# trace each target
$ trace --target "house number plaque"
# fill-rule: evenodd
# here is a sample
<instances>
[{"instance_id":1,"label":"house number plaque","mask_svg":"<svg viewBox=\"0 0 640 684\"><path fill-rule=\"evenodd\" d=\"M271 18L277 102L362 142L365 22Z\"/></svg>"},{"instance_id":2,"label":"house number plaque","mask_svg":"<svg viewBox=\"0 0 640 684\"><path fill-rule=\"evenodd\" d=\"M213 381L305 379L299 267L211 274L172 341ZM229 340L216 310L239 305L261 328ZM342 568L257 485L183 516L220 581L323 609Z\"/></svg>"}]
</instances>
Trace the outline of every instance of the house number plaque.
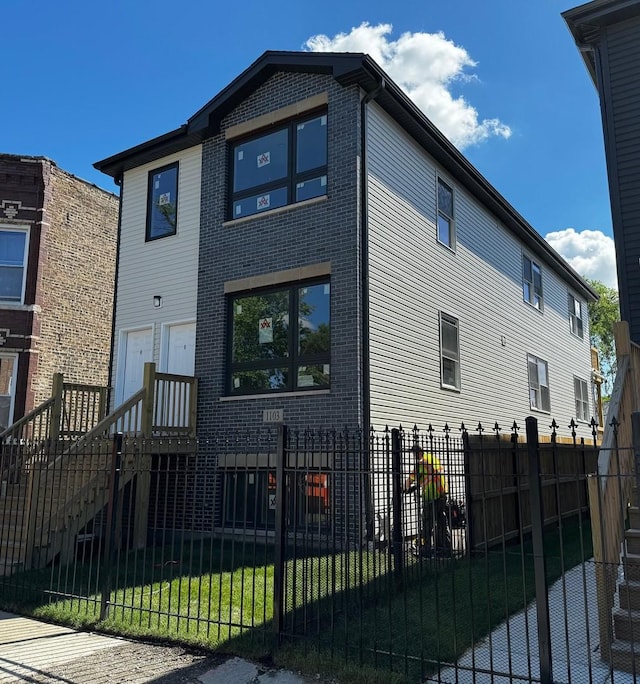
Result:
<instances>
[{"instance_id":1,"label":"house number plaque","mask_svg":"<svg viewBox=\"0 0 640 684\"><path fill-rule=\"evenodd\" d=\"M282 407L278 409L269 409L263 410L263 423L282 423L284 420L284 411Z\"/></svg>"}]
</instances>

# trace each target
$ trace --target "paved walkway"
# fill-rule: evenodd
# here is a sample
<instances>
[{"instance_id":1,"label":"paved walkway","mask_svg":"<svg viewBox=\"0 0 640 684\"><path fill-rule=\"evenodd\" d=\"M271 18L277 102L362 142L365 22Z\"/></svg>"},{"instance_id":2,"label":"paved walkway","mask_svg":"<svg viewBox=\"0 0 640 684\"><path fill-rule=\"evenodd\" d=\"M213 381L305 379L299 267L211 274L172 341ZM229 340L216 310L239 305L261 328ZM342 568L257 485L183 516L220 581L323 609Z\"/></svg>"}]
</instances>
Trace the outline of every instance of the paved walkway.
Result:
<instances>
[{"instance_id":1,"label":"paved walkway","mask_svg":"<svg viewBox=\"0 0 640 684\"><path fill-rule=\"evenodd\" d=\"M238 658L226 660L220 656L189 651L181 647L152 645L115 637L83 632L14 615L0 611L0 684L19 682L71 684L141 684L152 682L156 684L301 684L314 681L287 671L272 671Z\"/></svg>"}]
</instances>

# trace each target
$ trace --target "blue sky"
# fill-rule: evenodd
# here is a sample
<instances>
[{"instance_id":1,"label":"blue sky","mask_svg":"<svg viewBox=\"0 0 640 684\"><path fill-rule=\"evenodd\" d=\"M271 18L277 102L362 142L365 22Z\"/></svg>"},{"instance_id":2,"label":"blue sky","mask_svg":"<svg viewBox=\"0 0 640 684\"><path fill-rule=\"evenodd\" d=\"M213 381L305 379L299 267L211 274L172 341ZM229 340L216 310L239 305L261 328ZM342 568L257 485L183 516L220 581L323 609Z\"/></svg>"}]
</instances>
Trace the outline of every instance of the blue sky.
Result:
<instances>
[{"instance_id":1,"label":"blue sky","mask_svg":"<svg viewBox=\"0 0 640 684\"><path fill-rule=\"evenodd\" d=\"M62 0L56 3L3 0L5 73L0 121L0 152L49 156L62 168L114 192L112 180L94 170L91 163L178 127L264 51L308 49L307 41L316 35L315 46L364 50L386 62L382 64L457 144L476 167L538 231L582 273L615 284L610 212L598 96L560 13L578 3L555 0L503 0L440 2L429 0L302 3L290 1L229 3L223 14L217 1L116 0L110 3Z\"/></svg>"}]
</instances>

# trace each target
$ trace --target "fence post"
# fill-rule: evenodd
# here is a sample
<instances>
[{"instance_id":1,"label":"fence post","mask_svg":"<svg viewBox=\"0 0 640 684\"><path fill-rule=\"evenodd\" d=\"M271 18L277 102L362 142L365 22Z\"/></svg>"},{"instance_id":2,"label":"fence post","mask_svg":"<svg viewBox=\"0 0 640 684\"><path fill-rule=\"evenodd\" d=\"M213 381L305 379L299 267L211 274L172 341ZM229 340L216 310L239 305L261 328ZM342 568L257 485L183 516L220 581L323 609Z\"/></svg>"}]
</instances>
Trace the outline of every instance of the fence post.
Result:
<instances>
[{"instance_id":1,"label":"fence post","mask_svg":"<svg viewBox=\"0 0 640 684\"><path fill-rule=\"evenodd\" d=\"M62 404L64 381L64 377L62 373L53 373L52 390L53 405L52 405L50 417L49 436L52 444L59 439L62 413Z\"/></svg>"},{"instance_id":2,"label":"fence post","mask_svg":"<svg viewBox=\"0 0 640 684\"><path fill-rule=\"evenodd\" d=\"M403 544L402 515L402 494L403 490L402 475L402 448L400 433L399 429L394 428L391 435L392 477L392 545L394 561L394 572L396 580L396 584L401 587L403 580L404 563Z\"/></svg>"},{"instance_id":3,"label":"fence post","mask_svg":"<svg viewBox=\"0 0 640 684\"><path fill-rule=\"evenodd\" d=\"M116 532L117 504L121 463L123 434L117 432L113 437L107 510L106 531L104 554L104 565L103 580L101 590L101 598L100 621L105 620L108 614L108 607L112 585L112 568L116 549L115 538Z\"/></svg>"},{"instance_id":4,"label":"fence post","mask_svg":"<svg viewBox=\"0 0 640 684\"><path fill-rule=\"evenodd\" d=\"M283 603L284 589L286 529L286 510L285 506L286 500L285 464L287 437L287 426L281 423L278 427L278 438L276 458L276 507L275 530L275 556L273 605L274 627L277 643L280 643L284 625L284 607Z\"/></svg>"},{"instance_id":5,"label":"fence post","mask_svg":"<svg viewBox=\"0 0 640 684\"><path fill-rule=\"evenodd\" d=\"M548 588L546 576L546 566L543 542L543 528L544 520L540 471L540 457L537 418L529 416L526 420L527 447L529 466L529 485L531 509L531 517L536 597L537 626L541 684L552 684L551 647L551 641L548 599Z\"/></svg>"}]
</instances>

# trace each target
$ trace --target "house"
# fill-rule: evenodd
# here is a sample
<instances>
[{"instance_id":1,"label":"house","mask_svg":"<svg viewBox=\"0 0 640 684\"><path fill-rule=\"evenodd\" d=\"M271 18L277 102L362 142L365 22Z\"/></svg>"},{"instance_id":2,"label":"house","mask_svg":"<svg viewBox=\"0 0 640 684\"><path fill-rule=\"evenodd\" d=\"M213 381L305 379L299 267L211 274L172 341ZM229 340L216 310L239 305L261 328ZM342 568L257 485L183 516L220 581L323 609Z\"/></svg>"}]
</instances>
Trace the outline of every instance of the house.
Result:
<instances>
[{"instance_id":1,"label":"house","mask_svg":"<svg viewBox=\"0 0 640 684\"><path fill-rule=\"evenodd\" d=\"M53 373L63 373L68 382L106 385L108 377L115 270L118 205L117 197L64 171L48 158L0 154L0 431L50 397Z\"/></svg>"},{"instance_id":2,"label":"house","mask_svg":"<svg viewBox=\"0 0 640 684\"><path fill-rule=\"evenodd\" d=\"M497 421L504 431L529 414L537 415L544 430L555 416L562 434L575 417L578 435L591 436L594 410L587 304L597 295L460 153L368 55L267 51L179 128L94 164L120 184L122 198L112 379L120 402L140 387L144 361L155 361L163 372L195 373L199 381L198 434L205 439L226 426L258 431L265 421L283 421L291 426L377 428L396 424L458 428L463 421L473 430L480 421L489 431Z\"/></svg>"},{"instance_id":3,"label":"house","mask_svg":"<svg viewBox=\"0 0 640 684\"><path fill-rule=\"evenodd\" d=\"M640 230L640 137L638 133L638 118L640 111L640 4L639 0L595 0L564 12L563 16L572 34L598 92L600 100L617 265L621 318L629 323L631 339L640 344Z\"/></svg>"}]
</instances>

